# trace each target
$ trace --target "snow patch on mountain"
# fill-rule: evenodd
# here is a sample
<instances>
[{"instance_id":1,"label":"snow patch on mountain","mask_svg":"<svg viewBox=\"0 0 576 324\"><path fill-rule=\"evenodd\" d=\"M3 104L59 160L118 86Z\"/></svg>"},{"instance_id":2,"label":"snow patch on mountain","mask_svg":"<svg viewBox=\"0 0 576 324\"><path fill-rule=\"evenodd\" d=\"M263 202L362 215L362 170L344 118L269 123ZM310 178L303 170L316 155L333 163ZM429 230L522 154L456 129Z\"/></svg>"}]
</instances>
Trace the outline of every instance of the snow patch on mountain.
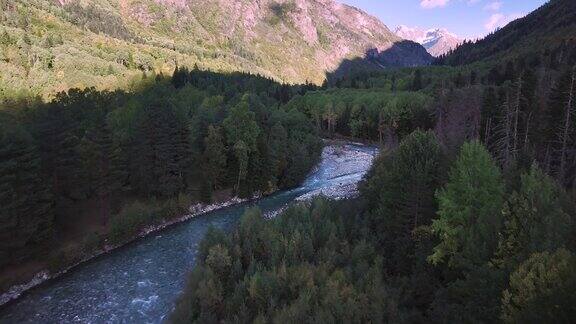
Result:
<instances>
[{"instance_id":1,"label":"snow patch on mountain","mask_svg":"<svg viewBox=\"0 0 576 324\"><path fill-rule=\"evenodd\" d=\"M456 48L463 40L456 35L443 28L438 28L425 30L417 27L410 27L403 25L401 25L396 28L395 33L399 37L422 44L430 54L437 57L446 53L452 49Z\"/></svg>"}]
</instances>

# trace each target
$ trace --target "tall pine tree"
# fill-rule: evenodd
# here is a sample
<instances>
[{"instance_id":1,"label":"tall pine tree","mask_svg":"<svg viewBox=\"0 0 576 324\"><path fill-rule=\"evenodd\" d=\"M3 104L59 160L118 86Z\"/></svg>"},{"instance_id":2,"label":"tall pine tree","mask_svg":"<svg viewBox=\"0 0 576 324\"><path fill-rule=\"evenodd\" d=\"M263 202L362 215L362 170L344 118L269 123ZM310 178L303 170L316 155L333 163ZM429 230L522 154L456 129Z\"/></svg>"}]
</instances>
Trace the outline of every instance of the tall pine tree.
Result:
<instances>
[{"instance_id":1,"label":"tall pine tree","mask_svg":"<svg viewBox=\"0 0 576 324\"><path fill-rule=\"evenodd\" d=\"M10 122L0 120L0 207L0 258L0 264L3 265L9 262L17 262L29 257L28 253L34 250L35 245L43 242L51 236L52 232L53 210L53 200L48 183L42 178L40 159L32 138L26 131Z\"/></svg>"},{"instance_id":2,"label":"tall pine tree","mask_svg":"<svg viewBox=\"0 0 576 324\"><path fill-rule=\"evenodd\" d=\"M438 218L433 221L432 228L441 241L434 249L434 253L429 257L433 263L447 262L452 267L469 270L486 263L491 259L496 248L497 236L502 224L500 213L503 200L504 188L499 168L495 165L486 149L478 142L464 143L455 165L450 172L448 185L437 193L439 204Z\"/></svg>"}]
</instances>

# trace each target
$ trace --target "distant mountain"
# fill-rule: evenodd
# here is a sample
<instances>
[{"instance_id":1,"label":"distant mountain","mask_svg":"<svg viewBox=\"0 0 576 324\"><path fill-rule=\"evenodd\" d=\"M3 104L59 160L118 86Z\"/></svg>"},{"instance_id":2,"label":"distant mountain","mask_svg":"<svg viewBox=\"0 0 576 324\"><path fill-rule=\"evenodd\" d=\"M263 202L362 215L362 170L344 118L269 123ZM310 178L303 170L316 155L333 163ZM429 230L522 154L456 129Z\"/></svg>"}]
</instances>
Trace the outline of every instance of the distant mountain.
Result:
<instances>
[{"instance_id":1,"label":"distant mountain","mask_svg":"<svg viewBox=\"0 0 576 324\"><path fill-rule=\"evenodd\" d=\"M196 63L200 68L218 71L244 71L256 73L286 82L322 82L328 72L336 71L342 62L366 57L368 53L379 63L375 67L424 65L431 62L421 47L404 42L376 18L356 8L328 0L8 0L0 0L0 35L6 36L0 43L0 88L5 92L27 89L46 94L72 87L93 86L110 88L127 83L131 77L139 77L145 72L171 73L176 64L192 67Z\"/></svg>"},{"instance_id":2,"label":"distant mountain","mask_svg":"<svg viewBox=\"0 0 576 324\"><path fill-rule=\"evenodd\" d=\"M456 48L463 41L458 36L442 28L425 30L417 27L412 28L404 25L401 25L396 28L395 33L398 36L404 39L413 41L422 44L430 54L436 57L445 54L452 49Z\"/></svg>"},{"instance_id":3,"label":"distant mountain","mask_svg":"<svg viewBox=\"0 0 576 324\"><path fill-rule=\"evenodd\" d=\"M513 58L522 57L534 63L539 60L549 60L557 63L565 62L569 55L576 55L576 0L551 0L525 17L515 20L484 38L475 42L466 42L448 55L437 60L437 64L459 65L488 60L499 61L506 58Z\"/></svg>"}]
</instances>

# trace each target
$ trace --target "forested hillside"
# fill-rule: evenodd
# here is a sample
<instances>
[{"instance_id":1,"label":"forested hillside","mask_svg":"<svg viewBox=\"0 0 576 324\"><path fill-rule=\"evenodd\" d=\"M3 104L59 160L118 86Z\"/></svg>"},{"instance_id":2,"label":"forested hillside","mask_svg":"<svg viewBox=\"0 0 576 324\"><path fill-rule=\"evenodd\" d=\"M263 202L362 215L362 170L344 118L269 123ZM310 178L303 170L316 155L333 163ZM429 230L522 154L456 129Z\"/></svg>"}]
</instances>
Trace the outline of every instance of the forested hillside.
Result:
<instances>
[{"instance_id":1,"label":"forested hillside","mask_svg":"<svg viewBox=\"0 0 576 324\"><path fill-rule=\"evenodd\" d=\"M433 59L422 46L414 43L405 44L377 19L355 8L329 0L211 0L207 1L169 0L0 0L0 68L3 72L0 76L0 98L28 94L51 97L58 92L74 88L95 87L99 90L122 88L127 89L144 73L171 74L176 65L190 67L197 65L202 69L223 72L242 71L273 78L278 81L303 84L307 81L321 84L327 72L336 70L344 59L364 58L369 50L378 64L369 66L373 69L392 66L408 66L429 64Z\"/></svg>"},{"instance_id":2,"label":"forested hillside","mask_svg":"<svg viewBox=\"0 0 576 324\"><path fill-rule=\"evenodd\" d=\"M552 0L522 19L516 20L499 30L475 42L469 41L437 59L436 64L461 65L481 61L488 61L498 59L520 59L528 61L550 61L561 60L566 56L575 54L576 33L573 32L576 27L576 3L571 0Z\"/></svg>"},{"instance_id":3,"label":"forested hillside","mask_svg":"<svg viewBox=\"0 0 576 324\"><path fill-rule=\"evenodd\" d=\"M270 194L281 188L289 188L299 184L319 158L322 144L314 125L300 111L283 109L279 106L297 93L303 93L314 86L283 86L271 80L239 73L224 75L196 70L178 69L172 78L143 79L135 92L99 91L92 88L61 93L51 102L18 102L0 111L0 176L1 228L0 265L5 270L27 264L27 260L46 262L53 271L80 260L105 244L116 244L132 238L144 227L186 214L193 203L200 201L210 203L214 198L251 197L255 194ZM26 275L1 272L3 289Z\"/></svg>"},{"instance_id":4,"label":"forested hillside","mask_svg":"<svg viewBox=\"0 0 576 324\"><path fill-rule=\"evenodd\" d=\"M333 203L322 199L298 205L272 220L265 220L258 210L247 211L238 229L229 234L211 231L199 249L199 265L189 274L189 283L170 319L174 322L257 322L496 323L571 323L576 316L576 276L573 270L576 264L576 54L572 37L576 32L572 17L576 11L572 1L553 0L542 8L474 44L468 42L437 62L442 66L351 74L334 81L329 88L294 97L287 105L306 113L324 133L370 138L382 144L381 154L362 185L359 199Z\"/></svg>"},{"instance_id":5,"label":"forested hillside","mask_svg":"<svg viewBox=\"0 0 576 324\"><path fill-rule=\"evenodd\" d=\"M433 98L423 93L406 91L393 93L376 89L330 89L325 91L314 91L295 98L286 105L287 109L296 109L310 116L319 130L329 135L336 134L357 138L365 139L384 144L393 145L416 128L428 129L433 126L432 106Z\"/></svg>"},{"instance_id":6,"label":"forested hillside","mask_svg":"<svg viewBox=\"0 0 576 324\"><path fill-rule=\"evenodd\" d=\"M266 1L219 1L0 0L2 25L0 32L1 61L0 157L0 287L27 281L40 268L56 272L97 251L126 242L146 228L187 213L192 204L269 194L298 185L319 159L323 137L342 137L379 145L380 155L360 185L358 198L334 202L321 198L293 205L269 220L258 209L248 209L237 228L226 233L210 229L199 248L187 285L169 320L178 323L267 322L482 323L571 323L576 316L576 67L576 3L570 0L555 0L477 42L467 42L429 66L412 67L430 59L418 54L422 46L397 42L382 23L356 9L326 0ZM242 69L254 74L222 72ZM391 62L402 67L381 69ZM274 80L301 82L292 86Z\"/></svg>"},{"instance_id":7,"label":"forested hillside","mask_svg":"<svg viewBox=\"0 0 576 324\"><path fill-rule=\"evenodd\" d=\"M362 188L362 199L358 201L330 202L321 199L295 206L273 220L266 220L258 210L250 210L244 216L238 229L229 235L215 230L208 233L199 248L199 263L189 276L189 283L171 318L173 323L258 322L302 322L407 323L440 322L570 323L576 313L576 276L573 271L576 265L575 218L574 199L535 164L514 175L504 174L480 142L465 143L455 159L443 148L434 133L418 131L404 138L397 150L381 155Z\"/></svg>"}]
</instances>

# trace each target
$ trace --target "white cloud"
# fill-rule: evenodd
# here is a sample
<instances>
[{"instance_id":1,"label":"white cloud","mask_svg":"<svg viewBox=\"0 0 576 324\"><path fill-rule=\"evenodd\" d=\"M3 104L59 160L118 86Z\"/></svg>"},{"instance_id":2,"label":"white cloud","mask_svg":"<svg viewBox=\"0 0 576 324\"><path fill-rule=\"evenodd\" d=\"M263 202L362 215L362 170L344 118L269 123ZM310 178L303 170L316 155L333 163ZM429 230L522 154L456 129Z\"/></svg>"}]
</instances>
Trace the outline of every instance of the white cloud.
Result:
<instances>
[{"instance_id":1,"label":"white cloud","mask_svg":"<svg viewBox=\"0 0 576 324\"><path fill-rule=\"evenodd\" d=\"M481 1L482 0L469 0L467 1L468 5L474 5Z\"/></svg>"},{"instance_id":2,"label":"white cloud","mask_svg":"<svg viewBox=\"0 0 576 324\"><path fill-rule=\"evenodd\" d=\"M502 25L502 23L505 19L505 17L503 14L499 13L495 13L494 15L493 13L485 24L485 28L490 31L492 31L498 27Z\"/></svg>"},{"instance_id":3,"label":"white cloud","mask_svg":"<svg viewBox=\"0 0 576 324\"><path fill-rule=\"evenodd\" d=\"M499 11L502 7L502 2L498 1L494 1L488 4L484 7L484 10L491 11Z\"/></svg>"},{"instance_id":4,"label":"white cloud","mask_svg":"<svg viewBox=\"0 0 576 324\"><path fill-rule=\"evenodd\" d=\"M505 15L501 13L493 13L486 22L484 26L489 32L493 31L498 28L502 27L506 25L512 21L525 16L524 14L519 14L519 13L507 15Z\"/></svg>"},{"instance_id":5,"label":"white cloud","mask_svg":"<svg viewBox=\"0 0 576 324\"><path fill-rule=\"evenodd\" d=\"M429 9L446 6L450 0L421 0L420 5L422 8Z\"/></svg>"}]
</instances>

